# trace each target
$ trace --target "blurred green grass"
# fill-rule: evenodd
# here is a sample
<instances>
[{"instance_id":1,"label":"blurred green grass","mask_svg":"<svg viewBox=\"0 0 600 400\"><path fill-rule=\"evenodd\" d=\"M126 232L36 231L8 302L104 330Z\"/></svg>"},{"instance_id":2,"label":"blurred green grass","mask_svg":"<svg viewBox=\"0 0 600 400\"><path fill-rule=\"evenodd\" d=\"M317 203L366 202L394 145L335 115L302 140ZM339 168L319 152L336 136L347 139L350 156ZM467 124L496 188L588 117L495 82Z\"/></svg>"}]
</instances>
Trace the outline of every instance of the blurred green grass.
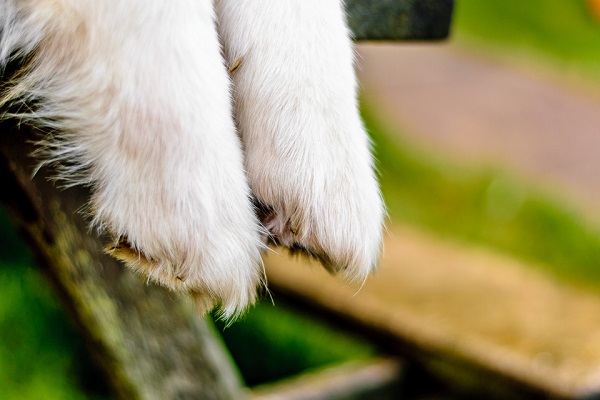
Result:
<instances>
[{"instance_id":1,"label":"blurred green grass","mask_svg":"<svg viewBox=\"0 0 600 400\"><path fill-rule=\"evenodd\" d=\"M0 399L5 400L40 399L57 400L104 399L107 391L97 377L98 371L91 362L81 339L68 320L59 302L39 270L35 267L31 255L12 227L4 210L0 208Z\"/></svg>"},{"instance_id":2,"label":"blurred green grass","mask_svg":"<svg viewBox=\"0 0 600 400\"><path fill-rule=\"evenodd\" d=\"M450 238L493 248L532 262L565 279L600 289L600 244L599 227L591 224L585 217L554 198L503 171L484 167L474 168L427 152L376 122L366 106L364 112L366 123L374 138L383 190L392 218ZM98 382L83 382L82 374L88 375L90 365L80 339L68 322L59 304L14 233L4 214L0 213L0 381L0 399L97 399L107 395L97 388ZM453 27L454 36L460 41L514 58L522 57L537 59L553 68L585 73L596 85L600 80L600 26L588 15L584 0L458 0ZM329 363L367 357L375 352L373 348L279 302L277 307L261 303L241 321L222 332L242 369L248 384L254 384Z\"/></svg>"},{"instance_id":3,"label":"blurred green grass","mask_svg":"<svg viewBox=\"0 0 600 400\"><path fill-rule=\"evenodd\" d=\"M600 81L600 22L594 19L588 9L586 0L456 0L452 27L452 37L460 42L474 45L477 49L502 55L514 60L519 59L536 62L570 74L579 75Z\"/></svg>"},{"instance_id":4,"label":"blurred green grass","mask_svg":"<svg viewBox=\"0 0 600 400\"><path fill-rule=\"evenodd\" d=\"M0 285L2 292L0 304L0 390L3 399L84 399L83 392L73 389L72 363L75 358L75 348L67 341L72 335L65 326L69 326L49 291L46 284L37 273L30 268L22 268L11 265L1 265L0 270Z\"/></svg>"}]
</instances>

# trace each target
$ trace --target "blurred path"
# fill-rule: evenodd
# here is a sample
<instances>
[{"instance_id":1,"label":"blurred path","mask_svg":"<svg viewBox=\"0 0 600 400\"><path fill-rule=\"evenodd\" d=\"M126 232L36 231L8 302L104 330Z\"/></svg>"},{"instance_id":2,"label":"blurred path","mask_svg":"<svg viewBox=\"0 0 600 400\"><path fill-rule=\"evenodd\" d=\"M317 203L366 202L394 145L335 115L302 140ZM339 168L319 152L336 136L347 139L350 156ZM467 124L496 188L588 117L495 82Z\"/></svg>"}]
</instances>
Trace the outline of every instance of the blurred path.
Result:
<instances>
[{"instance_id":1,"label":"blurred path","mask_svg":"<svg viewBox=\"0 0 600 400\"><path fill-rule=\"evenodd\" d=\"M447 151L468 160L501 165L528 175L580 202L600 217L600 206L596 200L600 196L600 100L572 89L501 64L489 62L465 52L450 44L421 45L407 44L396 45L360 44L359 49L361 71L359 75L365 96L388 121L402 128L403 132L438 150Z\"/></svg>"}]
</instances>

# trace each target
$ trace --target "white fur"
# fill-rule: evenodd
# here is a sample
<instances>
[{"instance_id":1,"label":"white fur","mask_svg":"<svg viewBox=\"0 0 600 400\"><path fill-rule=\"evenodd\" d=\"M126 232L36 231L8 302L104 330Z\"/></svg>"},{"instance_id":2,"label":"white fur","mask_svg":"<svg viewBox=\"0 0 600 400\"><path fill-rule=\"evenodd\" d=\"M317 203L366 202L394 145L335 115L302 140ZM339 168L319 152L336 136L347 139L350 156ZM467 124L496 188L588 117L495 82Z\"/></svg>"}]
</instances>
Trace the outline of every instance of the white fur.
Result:
<instances>
[{"instance_id":1,"label":"white fur","mask_svg":"<svg viewBox=\"0 0 600 400\"><path fill-rule=\"evenodd\" d=\"M263 221L273 236L273 241L318 257L332 272L342 272L347 278L362 280L373 270L380 254L383 211L382 201L374 175L368 139L357 110L355 73L353 67L353 50L345 23L342 2L335 0L216 0L218 30L224 46L226 60L233 70L235 115L245 152L245 164L253 193L264 208Z\"/></svg>"},{"instance_id":2,"label":"white fur","mask_svg":"<svg viewBox=\"0 0 600 400\"><path fill-rule=\"evenodd\" d=\"M201 309L209 309L219 302L226 316L234 315L252 302L260 275L260 247L259 225L251 205L249 189L243 170L241 147L232 120L227 72L221 58L211 1L181 0L174 1L122 0L1 0L2 15L2 63L17 48L27 52L38 48L26 74L4 100L33 96L42 101L34 113L22 115L36 124L60 130L60 139L49 142L51 159L63 164L62 178L92 185L93 191L90 207L94 215L94 223L108 230L117 239L126 238L133 254L122 254L127 248L117 249L133 268L171 288L195 293Z\"/></svg>"},{"instance_id":3,"label":"white fur","mask_svg":"<svg viewBox=\"0 0 600 400\"><path fill-rule=\"evenodd\" d=\"M368 141L357 111L352 49L344 21L341 2L332 0L216 0L220 38L234 82L235 112L231 108L230 83L219 46L211 0L0 0L0 69L16 57L26 61L24 69L0 87L0 106L4 109L34 102L33 110L22 107L15 115L49 132L41 143L46 163L56 164L62 180L91 186L90 210L94 224L115 237L110 252L150 279L175 290L191 293L202 312L219 303L225 317L235 316L253 301L261 277L260 258L262 229L252 205L250 187L259 207L258 212L274 241L320 258L326 267L351 279L364 279L375 266L380 251L383 207L374 175ZM245 161L233 121L234 116L241 136Z\"/></svg>"}]
</instances>

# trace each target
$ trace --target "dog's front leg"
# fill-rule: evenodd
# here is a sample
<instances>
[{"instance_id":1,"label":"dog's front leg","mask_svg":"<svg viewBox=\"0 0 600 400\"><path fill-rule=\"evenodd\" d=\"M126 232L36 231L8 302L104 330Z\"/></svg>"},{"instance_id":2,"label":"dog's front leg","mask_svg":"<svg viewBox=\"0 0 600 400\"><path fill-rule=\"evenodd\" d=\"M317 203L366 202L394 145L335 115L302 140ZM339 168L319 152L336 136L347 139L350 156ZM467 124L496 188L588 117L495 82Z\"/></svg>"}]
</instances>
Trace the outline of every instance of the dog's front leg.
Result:
<instances>
[{"instance_id":1,"label":"dog's front leg","mask_svg":"<svg viewBox=\"0 0 600 400\"><path fill-rule=\"evenodd\" d=\"M380 251L382 235L383 205L374 173L369 143L357 110L355 74L353 68L354 54L345 21L342 2L338 0L216 0L218 29L234 84L234 112L245 151L245 164L251 187L258 204L263 222L270 232L272 241L316 257L332 272L340 272L349 279L363 280L376 265Z\"/></svg>"},{"instance_id":2,"label":"dog's front leg","mask_svg":"<svg viewBox=\"0 0 600 400\"><path fill-rule=\"evenodd\" d=\"M17 116L53 133L42 143L47 162L58 163L61 177L74 184L87 184L93 189L90 207L95 225L104 229L115 238L110 252L150 279L173 289L192 293L203 312L220 303L225 316L235 315L253 300L260 277L259 232L243 167L242 153L231 115L229 81L220 53L211 1L104 0L100 1L63 0L0 0L0 63L5 64L16 57L26 61L25 67L3 85L1 100L5 107L27 101L33 105L33 112L24 108L16 109Z\"/></svg>"}]
</instances>

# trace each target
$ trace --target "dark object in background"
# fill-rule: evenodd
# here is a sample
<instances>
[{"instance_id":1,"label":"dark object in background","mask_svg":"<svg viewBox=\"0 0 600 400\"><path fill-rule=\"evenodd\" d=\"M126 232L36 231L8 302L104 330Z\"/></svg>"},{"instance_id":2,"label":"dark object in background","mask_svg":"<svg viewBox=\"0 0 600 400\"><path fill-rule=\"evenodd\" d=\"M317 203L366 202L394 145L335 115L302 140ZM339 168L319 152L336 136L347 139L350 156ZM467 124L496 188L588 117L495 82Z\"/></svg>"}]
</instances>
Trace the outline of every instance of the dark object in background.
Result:
<instances>
[{"instance_id":1,"label":"dark object in background","mask_svg":"<svg viewBox=\"0 0 600 400\"><path fill-rule=\"evenodd\" d=\"M449 34L454 1L452 0L345 0L348 16L348 24L353 33L355 40L381 41L414 40L439 40L447 38Z\"/></svg>"}]
</instances>

